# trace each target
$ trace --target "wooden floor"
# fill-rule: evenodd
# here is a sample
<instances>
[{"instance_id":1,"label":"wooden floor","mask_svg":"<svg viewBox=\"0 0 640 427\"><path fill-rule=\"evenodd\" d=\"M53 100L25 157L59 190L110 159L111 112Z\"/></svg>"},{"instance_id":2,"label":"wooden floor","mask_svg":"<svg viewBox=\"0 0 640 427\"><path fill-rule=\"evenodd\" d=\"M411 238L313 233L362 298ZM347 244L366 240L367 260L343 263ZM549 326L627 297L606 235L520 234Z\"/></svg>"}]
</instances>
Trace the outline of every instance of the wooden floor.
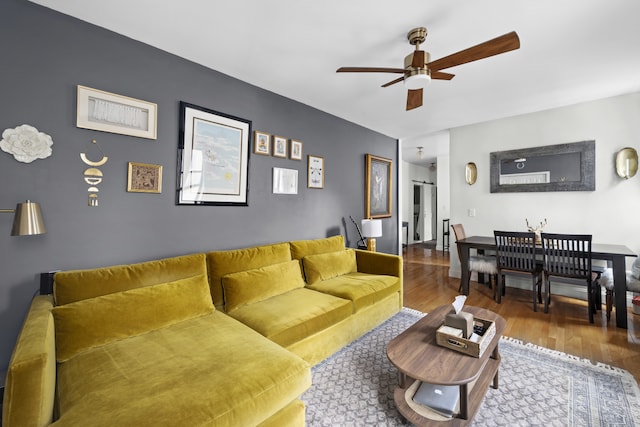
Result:
<instances>
[{"instance_id":1,"label":"wooden floor","mask_svg":"<svg viewBox=\"0 0 640 427\"><path fill-rule=\"evenodd\" d=\"M608 323L604 312L598 311L594 324L589 324L586 301L553 295L553 287L551 305L547 314L541 310L534 312L532 306L532 295L530 291L512 288L508 288L501 304L497 304L492 297L492 291L487 286L471 281L469 295L465 304L486 308L499 314L508 320L504 335L545 347L628 370L640 384L640 316L632 314L630 306L628 310L628 329L617 328L615 324L615 307L611 319ZM421 245L412 245L403 250L404 264L404 306L424 312L428 312L438 306L451 303L458 292L460 279L448 277L449 256L458 256L454 253L426 249Z\"/></svg>"}]
</instances>

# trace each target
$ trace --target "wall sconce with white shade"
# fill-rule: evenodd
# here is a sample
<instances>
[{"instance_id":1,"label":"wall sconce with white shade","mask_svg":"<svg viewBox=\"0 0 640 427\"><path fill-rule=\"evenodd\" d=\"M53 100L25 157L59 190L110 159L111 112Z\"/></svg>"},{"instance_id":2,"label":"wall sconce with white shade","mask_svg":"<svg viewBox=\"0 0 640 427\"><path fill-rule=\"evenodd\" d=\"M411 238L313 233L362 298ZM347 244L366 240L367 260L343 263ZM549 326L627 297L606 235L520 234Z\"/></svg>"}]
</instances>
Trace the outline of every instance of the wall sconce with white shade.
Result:
<instances>
[{"instance_id":1,"label":"wall sconce with white shade","mask_svg":"<svg viewBox=\"0 0 640 427\"><path fill-rule=\"evenodd\" d=\"M11 235L13 236L36 235L45 234L46 230L39 205L39 204L28 200L25 202L17 204L16 209L0 209L0 213L15 213Z\"/></svg>"},{"instance_id":2,"label":"wall sconce with white shade","mask_svg":"<svg viewBox=\"0 0 640 427\"><path fill-rule=\"evenodd\" d=\"M376 250L376 237L382 237L382 221L379 219L364 219L361 221L362 229L362 233L363 237L367 238L367 250L375 252Z\"/></svg>"},{"instance_id":3,"label":"wall sconce with white shade","mask_svg":"<svg viewBox=\"0 0 640 427\"><path fill-rule=\"evenodd\" d=\"M634 148L630 147L626 147L619 151L616 156L616 172L621 178L628 179L632 177L637 173L638 169L638 153Z\"/></svg>"}]
</instances>

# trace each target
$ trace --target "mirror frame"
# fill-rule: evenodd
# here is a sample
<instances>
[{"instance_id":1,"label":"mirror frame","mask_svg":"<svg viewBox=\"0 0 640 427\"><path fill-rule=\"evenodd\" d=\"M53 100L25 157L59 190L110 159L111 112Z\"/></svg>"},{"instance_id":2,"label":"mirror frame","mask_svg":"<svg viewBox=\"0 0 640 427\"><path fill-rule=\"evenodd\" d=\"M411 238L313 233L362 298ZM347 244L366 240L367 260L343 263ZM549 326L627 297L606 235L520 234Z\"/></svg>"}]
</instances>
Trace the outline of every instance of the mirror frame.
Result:
<instances>
[{"instance_id":1,"label":"mirror frame","mask_svg":"<svg viewBox=\"0 0 640 427\"><path fill-rule=\"evenodd\" d=\"M504 151L490 153L490 192L495 193L518 192L540 192L563 191L595 191L595 140L588 140L579 142L544 146ZM581 177L580 181L543 183L539 184L500 184L500 164L502 160L524 157L531 157L543 155L563 154L581 152L581 158L580 173Z\"/></svg>"}]
</instances>

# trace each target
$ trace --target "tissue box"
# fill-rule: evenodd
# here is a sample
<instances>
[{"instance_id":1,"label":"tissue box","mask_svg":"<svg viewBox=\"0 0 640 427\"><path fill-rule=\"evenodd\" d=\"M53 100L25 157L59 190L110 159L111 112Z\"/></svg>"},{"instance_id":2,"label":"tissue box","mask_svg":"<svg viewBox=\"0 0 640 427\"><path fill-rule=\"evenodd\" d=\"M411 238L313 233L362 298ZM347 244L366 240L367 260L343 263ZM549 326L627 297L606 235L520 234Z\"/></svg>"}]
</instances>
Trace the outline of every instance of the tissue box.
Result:
<instances>
[{"instance_id":1,"label":"tissue box","mask_svg":"<svg viewBox=\"0 0 640 427\"><path fill-rule=\"evenodd\" d=\"M444 325L464 331L463 332L463 338L469 338L473 332L474 319L471 313L460 311L462 312L456 313L451 313L447 314L445 318Z\"/></svg>"},{"instance_id":2,"label":"tissue box","mask_svg":"<svg viewBox=\"0 0 640 427\"><path fill-rule=\"evenodd\" d=\"M479 318L474 318L474 322L482 325L486 329L484 335L481 336L477 343L467 339L447 334L445 329L443 329L444 323L436 332L436 343L441 346L466 354L473 357L481 358L489 344L495 336L496 332L495 322Z\"/></svg>"}]
</instances>

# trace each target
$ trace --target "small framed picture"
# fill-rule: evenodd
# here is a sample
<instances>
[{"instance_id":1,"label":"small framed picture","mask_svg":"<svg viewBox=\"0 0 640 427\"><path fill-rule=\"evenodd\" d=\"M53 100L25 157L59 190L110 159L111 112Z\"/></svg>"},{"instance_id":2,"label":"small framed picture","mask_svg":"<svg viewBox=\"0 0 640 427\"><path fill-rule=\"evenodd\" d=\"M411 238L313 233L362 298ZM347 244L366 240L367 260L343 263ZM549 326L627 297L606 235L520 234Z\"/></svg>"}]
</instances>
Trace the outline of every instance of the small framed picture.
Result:
<instances>
[{"instance_id":1,"label":"small framed picture","mask_svg":"<svg viewBox=\"0 0 640 427\"><path fill-rule=\"evenodd\" d=\"M128 167L127 192L161 193L162 189L162 166L159 165L129 162Z\"/></svg>"},{"instance_id":2,"label":"small framed picture","mask_svg":"<svg viewBox=\"0 0 640 427\"><path fill-rule=\"evenodd\" d=\"M273 156L276 157L287 158L287 139L281 136L273 135Z\"/></svg>"},{"instance_id":3,"label":"small framed picture","mask_svg":"<svg viewBox=\"0 0 640 427\"><path fill-rule=\"evenodd\" d=\"M300 141L295 140L291 139L290 142L290 159L295 160L302 160L302 151L303 143Z\"/></svg>"},{"instance_id":4,"label":"small framed picture","mask_svg":"<svg viewBox=\"0 0 640 427\"><path fill-rule=\"evenodd\" d=\"M293 169L288 169L273 167L273 194L298 194L298 171Z\"/></svg>"},{"instance_id":5,"label":"small framed picture","mask_svg":"<svg viewBox=\"0 0 640 427\"><path fill-rule=\"evenodd\" d=\"M323 157L308 155L308 181L307 188L313 188L320 189L324 188L324 159Z\"/></svg>"},{"instance_id":6,"label":"small framed picture","mask_svg":"<svg viewBox=\"0 0 640 427\"><path fill-rule=\"evenodd\" d=\"M253 152L256 154L266 155L270 155L271 150L270 149L270 134L265 133L256 131L254 133L254 148Z\"/></svg>"}]
</instances>

